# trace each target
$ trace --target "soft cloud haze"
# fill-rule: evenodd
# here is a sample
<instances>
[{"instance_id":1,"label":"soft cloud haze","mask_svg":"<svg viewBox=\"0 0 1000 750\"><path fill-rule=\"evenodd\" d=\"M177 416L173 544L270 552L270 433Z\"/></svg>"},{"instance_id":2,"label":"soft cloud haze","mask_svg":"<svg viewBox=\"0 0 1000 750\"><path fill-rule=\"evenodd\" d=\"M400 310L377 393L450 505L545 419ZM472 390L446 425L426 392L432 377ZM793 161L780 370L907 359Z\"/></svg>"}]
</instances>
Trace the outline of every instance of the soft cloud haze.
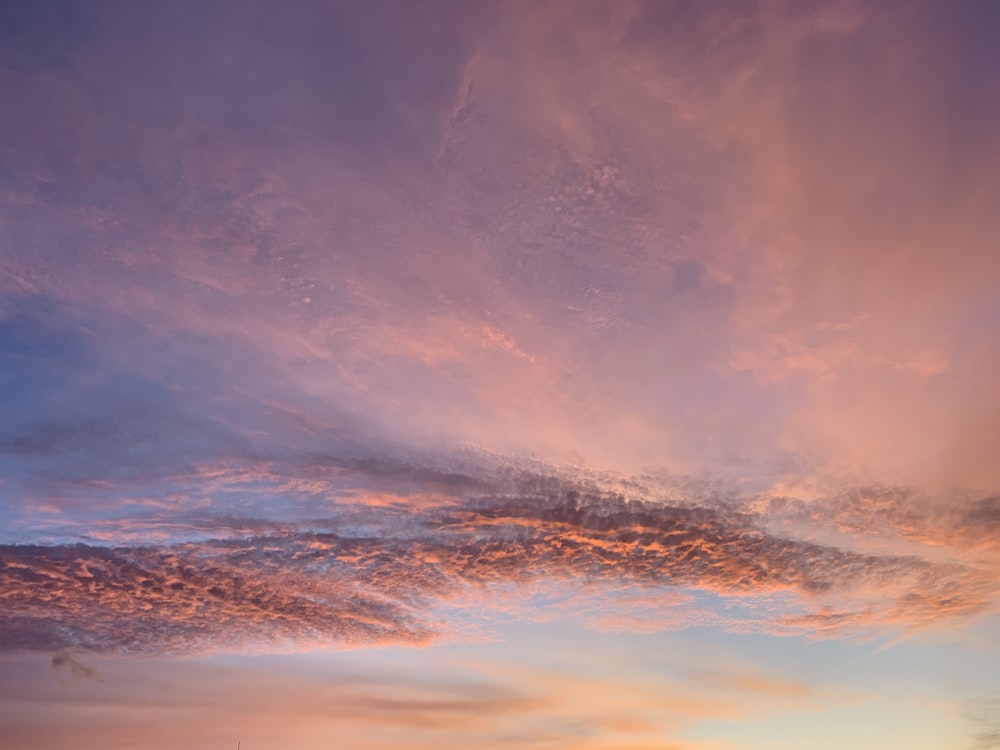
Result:
<instances>
[{"instance_id":1,"label":"soft cloud haze","mask_svg":"<svg viewBox=\"0 0 1000 750\"><path fill-rule=\"evenodd\" d=\"M0 341L0 734L9 748L88 747L398 748L513 747L581 749L986 748L997 745L1000 599L1000 126L998 10L989 2L759 0L755 2L186 2L8 0L0 15Z\"/></svg>"}]
</instances>

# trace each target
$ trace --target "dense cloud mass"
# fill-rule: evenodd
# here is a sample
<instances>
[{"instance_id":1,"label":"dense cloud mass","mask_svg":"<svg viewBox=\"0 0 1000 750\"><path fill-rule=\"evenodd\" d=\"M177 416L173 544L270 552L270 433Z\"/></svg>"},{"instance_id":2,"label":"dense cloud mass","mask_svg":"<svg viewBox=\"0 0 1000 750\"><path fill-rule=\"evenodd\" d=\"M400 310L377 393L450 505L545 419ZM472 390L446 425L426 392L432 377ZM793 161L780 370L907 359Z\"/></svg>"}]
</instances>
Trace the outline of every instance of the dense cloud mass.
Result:
<instances>
[{"instance_id":1,"label":"dense cloud mass","mask_svg":"<svg viewBox=\"0 0 1000 750\"><path fill-rule=\"evenodd\" d=\"M216 532L227 536L168 545L98 546L94 544L8 545L1 548L0 598L4 601L2 646L6 649L60 649L69 647L124 653L184 653L215 649L291 648L425 642L456 635L446 618L448 607L470 598L488 603L493 591L542 583L611 592L620 587L643 589L651 602L678 589L752 601L782 594L792 597L793 607L780 613L762 611L745 623L734 621L727 625L787 634L826 635L860 633L877 626L908 630L975 614L989 606L991 580L978 568L956 562L934 562L915 555L871 554L766 531L767 517L734 502L668 504L599 490L596 486L532 472L511 475L509 468L480 478L382 461L363 462L369 476L419 477L425 485L494 485L494 489L426 508L361 506L341 515L296 522L256 524L218 518ZM212 519L200 518L201 531L212 532ZM844 514L838 503L829 512Z\"/></svg>"}]
</instances>

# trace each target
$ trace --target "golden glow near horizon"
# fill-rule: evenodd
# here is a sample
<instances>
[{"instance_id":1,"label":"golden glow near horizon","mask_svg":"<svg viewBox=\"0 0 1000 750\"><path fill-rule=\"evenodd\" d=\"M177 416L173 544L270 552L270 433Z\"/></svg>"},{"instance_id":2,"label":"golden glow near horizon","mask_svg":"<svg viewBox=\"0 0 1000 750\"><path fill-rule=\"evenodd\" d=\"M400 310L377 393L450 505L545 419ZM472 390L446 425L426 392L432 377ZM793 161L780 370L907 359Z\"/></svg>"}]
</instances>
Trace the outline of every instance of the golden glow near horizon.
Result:
<instances>
[{"instance_id":1,"label":"golden glow near horizon","mask_svg":"<svg viewBox=\"0 0 1000 750\"><path fill-rule=\"evenodd\" d=\"M1000 747L1000 540L1000 100L999 6L983 1L763 0L741 3L631 2L177 2L155 7L62 0L9 0L0 14L0 392L0 748L309 749L551 748L581 750L973 749Z\"/></svg>"}]
</instances>

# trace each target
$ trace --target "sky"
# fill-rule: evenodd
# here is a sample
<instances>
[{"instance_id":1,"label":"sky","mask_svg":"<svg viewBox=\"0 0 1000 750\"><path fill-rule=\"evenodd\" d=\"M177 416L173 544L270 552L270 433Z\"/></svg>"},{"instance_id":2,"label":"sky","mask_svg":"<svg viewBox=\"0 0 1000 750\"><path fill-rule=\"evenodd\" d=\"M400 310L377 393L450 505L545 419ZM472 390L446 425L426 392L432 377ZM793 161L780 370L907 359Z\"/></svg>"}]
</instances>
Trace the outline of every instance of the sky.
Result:
<instances>
[{"instance_id":1,"label":"sky","mask_svg":"<svg viewBox=\"0 0 1000 750\"><path fill-rule=\"evenodd\" d=\"M2 0L0 10L0 740L3 750L130 748L423 750L524 748L543 750L987 750L1000 747L1000 54L1000 4L987 0L420 0L171 0Z\"/></svg>"}]
</instances>

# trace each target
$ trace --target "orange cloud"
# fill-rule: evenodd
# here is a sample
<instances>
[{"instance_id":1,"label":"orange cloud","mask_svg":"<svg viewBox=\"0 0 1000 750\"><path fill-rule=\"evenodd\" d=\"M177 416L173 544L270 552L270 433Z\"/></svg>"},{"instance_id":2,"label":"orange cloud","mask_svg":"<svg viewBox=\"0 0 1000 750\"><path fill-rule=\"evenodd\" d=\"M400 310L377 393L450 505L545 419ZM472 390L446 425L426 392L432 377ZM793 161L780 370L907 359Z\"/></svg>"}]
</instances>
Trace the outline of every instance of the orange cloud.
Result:
<instances>
[{"instance_id":1,"label":"orange cloud","mask_svg":"<svg viewBox=\"0 0 1000 750\"><path fill-rule=\"evenodd\" d=\"M766 528L783 518L777 511L767 516L723 504L668 504L626 499L562 479L527 473L503 480L465 478L484 487L495 481L494 494L440 504L393 502L391 515L381 499L341 516L301 523L269 524L256 533L224 519L215 530L232 536L168 546L107 547L72 545L0 547L5 648L80 648L126 652L186 652L222 648L352 646L374 643L425 643L434 638L455 637L448 613L470 595L488 604L495 590L544 584L587 588L594 604L573 613L600 629L654 630L706 622L725 628L751 628L821 637L888 629L913 630L970 617L991 608L997 581L981 568L952 561L933 561L910 555L875 554L778 535ZM712 612L684 591L708 593L738 602L745 612ZM993 507L987 503L971 507L968 526L983 525L975 520ZM531 617L531 603L514 606L515 615ZM628 586L638 597L612 594L618 586ZM401 476L401 468L387 466L382 469ZM789 504L775 506L787 515Z\"/></svg>"}]
</instances>

